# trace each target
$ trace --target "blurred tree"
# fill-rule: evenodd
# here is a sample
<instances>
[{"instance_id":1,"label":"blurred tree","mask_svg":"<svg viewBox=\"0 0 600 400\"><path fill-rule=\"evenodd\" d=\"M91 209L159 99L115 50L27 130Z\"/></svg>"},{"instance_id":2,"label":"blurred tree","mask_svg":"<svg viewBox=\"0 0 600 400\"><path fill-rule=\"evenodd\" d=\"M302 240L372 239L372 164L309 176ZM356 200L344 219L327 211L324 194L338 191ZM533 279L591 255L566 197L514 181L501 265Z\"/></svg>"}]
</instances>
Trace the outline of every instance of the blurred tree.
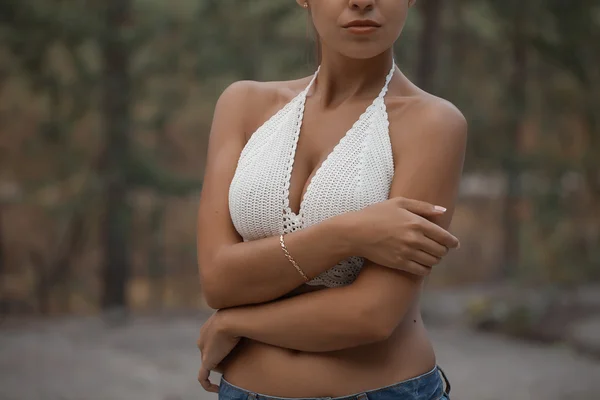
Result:
<instances>
[{"instance_id":1,"label":"blurred tree","mask_svg":"<svg viewBox=\"0 0 600 400\"><path fill-rule=\"evenodd\" d=\"M82 249L85 241L84 230L84 215L80 212L74 215L65 225L63 232L51 257L34 251L30 255L33 259L36 270L37 279L35 289L38 311L44 314L50 313L53 304L52 293L56 287L60 287L58 304L61 309L68 309L69 283L69 279L72 272L73 263L73 259Z\"/></svg>"},{"instance_id":2,"label":"blurred tree","mask_svg":"<svg viewBox=\"0 0 600 400\"><path fill-rule=\"evenodd\" d=\"M130 205L127 197L130 169L128 163L131 158L131 80L129 76L131 51L126 35L131 28L132 20L132 7L131 0L106 0L103 5L106 30L100 38L100 45L103 63L103 100L102 108L106 141L99 169L104 177L105 209L103 232L105 251L103 274L102 308L126 307L127 296L126 291L130 276L129 243L129 228L131 217Z\"/></svg>"},{"instance_id":3,"label":"blurred tree","mask_svg":"<svg viewBox=\"0 0 600 400\"><path fill-rule=\"evenodd\" d=\"M3 219L4 207L2 203L0 201L0 277L2 276L7 266L7 261L5 258L6 254L4 248L5 244L4 243L4 228Z\"/></svg>"},{"instance_id":4,"label":"blurred tree","mask_svg":"<svg viewBox=\"0 0 600 400\"><path fill-rule=\"evenodd\" d=\"M428 0L419 3L419 9L422 20L422 27L419 42L419 57L417 71L416 83L422 88L427 91L432 91L434 87L434 74L437 66L438 54L440 47L440 38L442 31L441 22L445 3L441 0Z\"/></svg>"},{"instance_id":5,"label":"blurred tree","mask_svg":"<svg viewBox=\"0 0 600 400\"><path fill-rule=\"evenodd\" d=\"M600 279L598 266L600 261L600 160L600 117L597 111L600 100L600 75L598 67L600 60L597 44L600 40L600 4L592 0L587 0L571 3L560 0L543 1L540 6L546 22L533 38L533 44L543 62L547 64L555 77L554 86L546 81L546 96L544 104L548 111L544 117L551 119L559 115L570 123L553 132L555 146L545 146L537 155L537 161L545 175L555 182L554 190L535 197L535 203L540 212L536 214L538 218L542 241L551 244L548 249L552 256L545 260L549 266L546 272L549 279L567 284L572 284L591 278Z\"/></svg>"},{"instance_id":6,"label":"blurred tree","mask_svg":"<svg viewBox=\"0 0 600 400\"><path fill-rule=\"evenodd\" d=\"M172 196L186 196L200 189L198 180L184 178L201 174L207 135L215 99L225 86L238 79L275 80L295 78L314 71L311 27L306 11L293 2L255 1L180 0L169 2L156 0L3 0L0 5L0 179L16 183L22 193L0 206L0 217L6 226L16 211L47 216L35 229L25 228L0 230L0 274L20 272L25 282L31 274L36 307L50 312L68 290L107 308L125 308L134 277L150 278L154 307L173 295L164 278L180 268L195 274L194 257L188 255L196 222L175 220ZM495 195L504 207L497 226L481 227L472 235L477 254L491 253L489 264L502 264L500 276L521 279L525 269L536 279L581 281L598 275L600 195L599 81L599 5L592 0L569 3L559 0L521 2L481 0L418 1L419 18L410 18L395 49L403 70L422 87L457 104L469 119L470 133L466 172L481 173L476 202L470 203L468 213L476 214L484 202L497 214ZM498 174L509 182L506 194L493 188ZM24 257L17 257L13 244L16 235ZM484 239L484 229L494 233Z\"/></svg>"},{"instance_id":7,"label":"blurred tree","mask_svg":"<svg viewBox=\"0 0 600 400\"><path fill-rule=\"evenodd\" d=\"M133 6L130 1L115 1L102 3L73 1L48 3L37 0L18 1L8 0L2 3L2 23L0 32L15 59L23 68L20 73L30 82L33 90L49 99L47 118L41 125L32 150L48 152L42 144L57 146L62 154L54 160L58 175L50 175L29 187L28 198L35 198L35 193L44 187L68 184L83 170L89 174L85 183L73 198L59 205L61 219L74 221L63 235L67 238L81 238L75 227L81 227L79 211L100 207L104 255L101 302L104 309L127 308L127 287L131 272L130 226L131 222L130 193L138 188L148 188L161 195L184 195L200 188L198 180L179 178L163 168L141 147L132 143L132 132L135 128L131 110L136 100L133 81L151 80L156 71L151 68L139 71L137 76L132 77L131 59L137 51L155 40L160 31L154 33L148 24L135 24L132 17ZM38 277L36 293L42 311L47 311L48 297L55 284L66 278L69 262L64 258L73 255L72 246L59 244L56 259L48 260L46 256L34 251L32 256ZM75 126L97 109L94 93L102 93L101 106L104 134L104 147L100 153L86 159L75 145ZM73 64L75 74L65 80L64 71L51 68L57 45L66 50L67 60ZM101 68L90 62L90 44L92 49L97 49ZM96 213L86 212L86 217L93 217ZM104 199L103 205L97 204L96 199Z\"/></svg>"},{"instance_id":8,"label":"blurred tree","mask_svg":"<svg viewBox=\"0 0 600 400\"><path fill-rule=\"evenodd\" d=\"M526 94L527 80L527 58L530 35L527 30L527 26L530 20L530 3L524 3L514 0L505 2L491 1L491 5L503 24L505 36L509 42L511 69L510 79L506 88L506 99L504 103L507 111L504 147L502 151L502 165L506 175L507 187L504 203L503 217L504 225L504 253L503 268L501 274L502 278L514 277L519 261L520 237L520 223L519 204L522 196L520 182L523 171L520 145L528 107Z\"/></svg>"}]
</instances>

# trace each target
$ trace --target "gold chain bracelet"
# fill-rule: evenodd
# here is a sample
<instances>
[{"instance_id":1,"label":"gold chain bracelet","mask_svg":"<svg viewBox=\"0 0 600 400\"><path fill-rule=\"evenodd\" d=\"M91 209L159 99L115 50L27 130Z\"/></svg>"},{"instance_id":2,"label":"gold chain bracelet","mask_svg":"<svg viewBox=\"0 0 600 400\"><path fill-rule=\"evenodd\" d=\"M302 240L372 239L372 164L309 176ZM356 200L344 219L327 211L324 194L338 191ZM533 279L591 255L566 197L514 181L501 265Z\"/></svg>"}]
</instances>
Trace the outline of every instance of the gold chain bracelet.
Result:
<instances>
[{"instance_id":1,"label":"gold chain bracelet","mask_svg":"<svg viewBox=\"0 0 600 400\"><path fill-rule=\"evenodd\" d=\"M279 238L280 244L283 251L285 255L289 261L295 268L305 281L305 282L309 282L309 279L290 254L285 244L284 240L284 236L282 233Z\"/></svg>"}]
</instances>

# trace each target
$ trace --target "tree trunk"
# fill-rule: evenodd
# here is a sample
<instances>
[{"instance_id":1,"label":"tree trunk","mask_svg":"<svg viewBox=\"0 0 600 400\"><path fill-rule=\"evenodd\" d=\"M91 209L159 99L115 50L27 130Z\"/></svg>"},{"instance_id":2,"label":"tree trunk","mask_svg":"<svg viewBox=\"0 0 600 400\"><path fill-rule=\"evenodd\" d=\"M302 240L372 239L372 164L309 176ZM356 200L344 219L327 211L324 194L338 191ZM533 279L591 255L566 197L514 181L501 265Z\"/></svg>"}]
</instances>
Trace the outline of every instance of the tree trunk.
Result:
<instances>
[{"instance_id":1,"label":"tree trunk","mask_svg":"<svg viewBox=\"0 0 600 400\"><path fill-rule=\"evenodd\" d=\"M105 217L102 235L105 252L103 274L102 308L106 310L127 309L127 287L130 276L130 267L129 252L130 212L127 202L128 179L127 178L130 153L130 107L131 85L129 73L130 62L128 45L124 40L123 31L129 22L131 10L131 0L107 0L104 5L106 29L102 43L102 54L104 62L104 77L103 110L106 142L102 165L105 181Z\"/></svg>"},{"instance_id":2,"label":"tree trunk","mask_svg":"<svg viewBox=\"0 0 600 400\"><path fill-rule=\"evenodd\" d=\"M417 73L417 84L425 90L432 91L434 84L434 76L437 64L441 29L441 21L443 2L442 0L425 0L419 7L420 14L422 19L422 29L419 41L419 55Z\"/></svg>"},{"instance_id":3,"label":"tree trunk","mask_svg":"<svg viewBox=\"0 0 600 400\"><path fill-rule=\"evenodd\" d=\"M3 221L5 206L0 203L0 278L5 274L7 266L6 257L6 253L4 247L4 234Z\"/></svg>"},{"instance_id":4,"label":"tree trunk","mask_svg":"<svg viewBox=\"0 0 600 400\"><path fill-rule=\"evenodd\" d=\"M56 244L54 253L50 256L37 251L31 251L30 258L32 263L36 269L36 274L35 295L37 304L38 312L43 315L48 314L53 311L65 312L69 312L69 300L70 296L69 287L69 280L74 257L81 251L85 242L84 233L84 214L80 212L76 212L71 218L61 238ZM57 291L57 287L63 290Z\"/></svg>"},{"instance_id":5,"label":"tree trunk","mask_svg":"<svg viewBox=\"0 0 600 400\"><path fill-rule=\"evenodd\" d=\"M166 290L166 274L164 232L163 228L166 214L166 201L160 197L156 202L154 209L151 214L150 219L150 242L148 266L149 279L151 288L150 305L154 311L164 307L164 302Z\"/></svg>"},{"instance_id":6,"label":"tree trunk","mask_svg":"<svg viewBox=\"0 0 600 400\"><path fill-rule=\"evenodd\" d=\"M507 107L510 111L507 126L507 141L508 145L504 167L507 179L507 190L504 205L504 266L501 278L507 278L513 276L516 272L519 261L520 224L519 205L521 194L520 182L521 168L519 155L520 151L519 146L526 106L527 60L527 40L525 32L526 26L526 6L514 5L512 12L512 29L510 33L512 50L512 74L509 82Z\"/></svg>"}]
</instances>

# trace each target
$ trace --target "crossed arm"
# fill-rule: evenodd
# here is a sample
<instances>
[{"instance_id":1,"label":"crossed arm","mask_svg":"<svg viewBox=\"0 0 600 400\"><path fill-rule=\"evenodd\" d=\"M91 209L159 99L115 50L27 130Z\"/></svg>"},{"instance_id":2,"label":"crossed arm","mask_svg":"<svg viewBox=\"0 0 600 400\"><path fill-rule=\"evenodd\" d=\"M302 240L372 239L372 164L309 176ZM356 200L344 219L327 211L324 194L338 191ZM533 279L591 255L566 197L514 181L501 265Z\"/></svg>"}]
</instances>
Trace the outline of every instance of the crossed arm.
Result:
<instances>
[{"instance_id":1,"label":"crossed arm","mask_svg":"<svg viewBox=\"0 0 600 400\"><path fill-rule=\"evenodd\" d=\"M243 305L233 303L235 307L219 311L222 327L230 335L248 338L276 346L304 351L331 351L383 340L388 337L402 320L410 306L416 299L422 283L422 278L403 272L384 267L367 260L358 278L349 286L323 290L265 304ZM410 121L403 115L391 115L390 133L396 156L395 174L389 197L401 196L430 202L444 206L448 211L435 222L444 228L449 227L463 166L466 143L466 124L461 114L451 105L440 102L412 109ZM257 284L259 289L251 291L255 301L245 303L260 303L271 300L290 291L302 283L301 278L284 257L274 237L257 241L251 250L248 242L236 246L247 254L249 263L239 267L253 271L245 285ZM351 250L342 233L338 238L329 236L334 231L333 224L313 227L289 235L298 263L313 276L349 255ZM236 278L231 274L232 264L228 265L228 276L218 275L217 264L201 273L207 298L211 297L209 285ZM204 261L217 260L233 260L234 246L208 256ZM402 118L401 128L395 128L394 118ZM235 163L222 164L220 168L235 168ZM337 245L340 250L334 255L330 248ZM226 209L216 209L215 214L224 213ZM215 157L226 149L215 151ZM212 294L216 300L221 294Z\"/></svg>"},{"instance_id":2,"label":"crossed arm","mask_svg":"<svg viewBox=\"0 0 600 400\"><path fill-rule=\"evenodd\" d=\"M229 308L236 306L261 303L273 300L290 292L304 283L303 279L291 265L281 250L278 238L274 237L244 242L235 229L230 218L228 203L229 185L233 177L239 156L246 142L245 133L256 129L251 120L256 120L273 101L272 91L255 82L240 81L235 83L226 89L217 103L209 140L208 155L198 216L198 263L203 294L209 306L215 309ZM353 254L356 244L348 232L356 232L348 224L348 219L339 216L302 230L286 235L286 244L295 252L294 257L309 277L313 277ZM232 109L237 113L236 118L231 118Z\"/></svg>"}]
</instances>

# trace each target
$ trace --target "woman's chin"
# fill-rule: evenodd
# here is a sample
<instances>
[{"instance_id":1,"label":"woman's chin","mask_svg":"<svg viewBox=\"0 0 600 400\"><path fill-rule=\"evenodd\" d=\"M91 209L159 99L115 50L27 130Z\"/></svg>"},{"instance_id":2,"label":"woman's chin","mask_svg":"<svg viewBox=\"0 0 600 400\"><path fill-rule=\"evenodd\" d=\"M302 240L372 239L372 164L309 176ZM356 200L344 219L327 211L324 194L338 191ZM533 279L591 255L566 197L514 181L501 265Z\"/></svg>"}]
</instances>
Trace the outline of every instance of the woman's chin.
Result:
<instances>
[{"instance_id":1,"label":"woman's chin","mask_svg":"<svg viewBox=\"0 0 600 400\"><path fill-rule=\"evenodd\" d=\"M374 58L382 54L386 49L379 51L371 46L364 46L359 44L343 50L340 53L349 58L359 60L365 60Z\"/></svg>"}]
</instances>

